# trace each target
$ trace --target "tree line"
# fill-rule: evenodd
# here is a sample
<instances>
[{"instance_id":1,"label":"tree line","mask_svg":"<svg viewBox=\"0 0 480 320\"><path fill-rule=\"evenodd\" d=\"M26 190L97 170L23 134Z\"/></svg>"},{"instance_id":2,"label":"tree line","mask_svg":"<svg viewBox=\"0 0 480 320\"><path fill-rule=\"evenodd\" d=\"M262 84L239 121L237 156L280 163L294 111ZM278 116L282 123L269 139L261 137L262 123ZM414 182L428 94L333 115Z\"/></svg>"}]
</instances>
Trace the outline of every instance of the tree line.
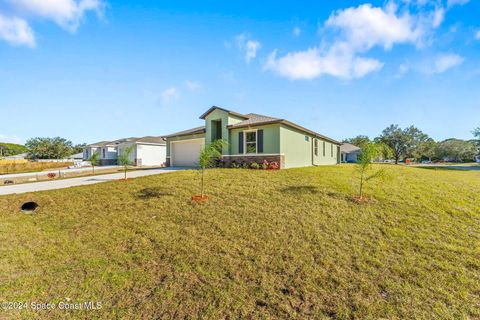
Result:
<instances>
[{"instance_id":1,"label":"tree line","mask_svg":"<svg viewBox=\"0 0 480 320\"><path fill-rule=\"evenodd\" d=\"M363 149L367 147L369 143L374 142L378 144L381 149L380 153L384 159L393 159L397 163L402 160L407 159L415 159L416 161L431 160L446 160L458 162L467 161L472 161L475 155L479 154L480 150L480 127L473 130L472 132L475 139L468 140L464 140L452 138L441 141L436 141L414 126L410 126L402 129L400 126L393 124L384 129L380 135L372 140L368 136L362 135L352 138L343 140L344 143L350 143Z\"/></svg>"},{"instance_id":2,"label":"tree line","mask_svg":"<svg viewBox=\"0 0 480 320\"><path fill-rule=\"evenodd\" d=\"M86 144L74 144L69 140L59 137L36 137L28 140L24 145L0 143L0 157L14 155L27 152L29 159L62 159L73 154L82 152Z\"/></svg>"}]
</instances>

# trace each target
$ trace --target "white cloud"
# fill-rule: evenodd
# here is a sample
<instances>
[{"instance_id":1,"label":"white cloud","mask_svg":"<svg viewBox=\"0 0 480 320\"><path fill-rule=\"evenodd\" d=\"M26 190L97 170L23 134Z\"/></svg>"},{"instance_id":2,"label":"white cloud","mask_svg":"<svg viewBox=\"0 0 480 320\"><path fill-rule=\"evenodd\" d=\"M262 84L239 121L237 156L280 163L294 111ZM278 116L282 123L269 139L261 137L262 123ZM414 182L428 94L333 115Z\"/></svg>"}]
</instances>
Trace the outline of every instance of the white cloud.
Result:
<instances>
[{"instance_id":1,"label":"white cloud","mask_svg":"<svg viewBox=\"0 0 480 320\"><path fill-rule=\"evenodd\" d=\"M45 18L53 21L65 29L71 32L75 32L78 28L82 19L87 12L90 11L96 12L98 16L100 16L104 8L103 2L99 0L8 0L14 8L26 14Z\"/></svg>"},{"instance_id":2,"label":"white cloud","mask_svg":"<svg viewBox=\"0 0 480 320\"><path fill-rule=\"evenodd\" d=\"M161 95L161 102L163 106L167 106L169 105L175 100L179 98L179 94L180 94L179 90L175 87L171 87L164 90Z\"/></svg>"},{"instance_id":3,"label":"white cloud","mask_svg":"<svg viewBox=\"0 0 480 320\"><path fill-rule=\"evenodd\" d=\"M338 29L352 47L358 50L367 50L377 45L382 46L386 49L391 49L394 44L399 43L417 43L420 39L422 35L422 30L416 27L416 23L409 14L405 13L401 15L397 15L395 11L397 7L390 5L384 8L374 7L370 4L365 4L357 7L338 11L334 14L326 21L325 26Z\"/></svg>"},{"instance_id":4,"label":"white cloud","mask_svg":"<svg viewBox=\"0 0 480 320\"><path fill-rule=\"evenodd\" d=\"M360 78L372 72L380 70L384 64L377 60L359 57L355 57L352 52L348 47L341 43L334 46L325 52L321 52L319 48L312 48L305 51L293 52L277 59L275 50L270 56L265 66L265 70L271 70L284 77L294 80L298 80L302 79L309 80L316 78L322 75L329 75L345 79Z\"/></svg>"},{"instance_id":5,"label":"white cloud","mask_svg":"<svg viewBox=\"0 0 480 320\"><path fill-rule=\"evenodd\" d=\"M475 34L475 38L476 40L480 40L480 30L478 30Z\"/></svg>"},{"instance_id":6,"label":"white cloud","mask_svg":"<svg viewBox=\"0 0 480 320\"><path fill-rule=\"evenodd\" d=\"M292 33L295 37L299 37L301 34L301 28L297 26L293 28Z\"/></svg>"},{"instance_id":7,"label":"white cloud","mask_svg":"<svg viewBox=\"0 0 480 320\"><path fill-rule=\"evenodd\" d=\"M369 4L337 11L331 15L325 23L325 30L330 31L335 31L336 36L333 42L322 47L314 47L304 51L289 53L282 57L277 58L275 50L269 57L264 69L273 71L285 77L296 80L301 79L313 79L325 74L345 79L360 78L383 68L383 63L375 59L362 57L361 55L376 46L382 47L386 50L390 50L395 44L408 43L419 45L422 37L422 29L418 27L414 20L408 13L396 14L397 7L391 4L383 8L373 7Z\"/></svg>"},{"instance_id":8,"label":"white cloud","mask_svg":"<svg viewBox=\"0 0 480 320\"><path fill-rule=\"evenodd\" d=\"M248 40L246 44L246 48L245 57L247 63L251 63L249 62L256 57L257 52L261 47L261 46L260 42L251 40Z\"/></svg>"},{"instance_id":9,"label":"white cloud","mask_svg":"<svg viewBox=\"0 0 480 320\"><path fill-rule=\"evenodd\" d=\"M17 46L20 45L24 45L30 47L35 47L36 43L35 38L33 31L25 20L15 17L7 17L0 14L0 38L4 40L11 45Z\"/></svg>"},{"instance_id":10,"label":"white cloud","mask_svg":"<svg viewBox=\"0 0 480 320\"><path fill-rule=\"evenodd\" d=\"M249 38L246 33L242 33L242 34L235 36L235 40L237 44L237 48L244 53L244 57L247 64L252 60L256 58L257 52L261 47L261 43L258 41L250 39Z\"/></svg>"},{"instance_id":11,"label":"white cloud","mask_svg":"<svg viewBox=\"0 0 480 320\"><path fill-rule=\"evenodd\" d=\"M186 79L185 84L190 91L196 91L203 87L202 86L200 82L197 81L187 80Z\"/></svg>"},{"instance_id":12,"label":"white cloud","mask_svg":"<svg viewBox=\"0 0 480 320\"><path fill-rule=\"evenodd\" d=\"M439 7L433 12L432 16L433 16L432 23L432 27L437 28L441 25L445 18L445 10L443 7Z\"/></svg>"},{"instance_id":13,"label":"white cloud","mask_svg":"<svg viewBox=\"0 0 480 320\"><path fill-rule=\"evenodd\" d=\"M76 31L84 17L89 12L94 12L101 18L105 5L103 0L4 0L9 10L16 15L8 16L0 14L0 38L12 45L23 45L33 47L36 45L34 33L28 22L30 18L35 17L41 18L52 21L72 33Z\"/></svg>"},{"instance_id":14,"label":"white cloud","mask_svg":"<svg viewBox=\"0 0 480 320\"><path fill-rule=\"evenodd\" d=\"M9 143L21 144L22 143L20 138L18 136L14 135L8 135L0 134L0 142Z\"/></svg>"},{"instance_id":15,"label":"white cloud","mask_svg":"<svg viewBox=\"0 0 480 320\"><path fill-rule=\"evenodd\" d=\"M442 54L437 56L434 62L433 70L431 70L435 73L442 73L446 71L463 63L464 62L464 58L456 54Z\"/></svg>"},{"instance_id":16,"label":"white cloud","mask_svg":"<svg viewBox=\"0 0 480 320\"><path fill-rule=\"evenodd\" d=\"M398 72L397 76L401 76L409 72L410 71L410 67L408 63L403 63L399 65Z\"/></svg>"},{"instance_id":17,"label":"white cloud","mask_svg":"<svg viewBox=\"0 0 480 320\"><path fill-rule=\"evenodd\" d=\"M463 5L469 2L471 0L448 0L447 3L448 7L451 7L457 5Z\"/></svg>"}]
</instances>

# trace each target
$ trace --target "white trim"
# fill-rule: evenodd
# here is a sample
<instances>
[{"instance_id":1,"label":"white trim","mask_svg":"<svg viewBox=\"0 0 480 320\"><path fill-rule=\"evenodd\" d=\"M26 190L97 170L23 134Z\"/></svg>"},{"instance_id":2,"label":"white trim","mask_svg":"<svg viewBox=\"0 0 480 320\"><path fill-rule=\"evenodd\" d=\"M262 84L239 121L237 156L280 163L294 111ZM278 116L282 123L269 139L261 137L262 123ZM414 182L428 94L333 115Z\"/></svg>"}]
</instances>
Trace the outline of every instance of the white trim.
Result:
<instances>
[{"instance_id":1,"label":"white trim","mask_svg":"<svg viewBox=\"0 0 480 320\"><path fill-rule=\"evenodd\" d=\"M187 139L172 141L168 142L170 143L170 156L167 156L167 158L170 158L170 166L174 166L173 163L174 163L173 158L173 148L172 144L175 143L190 142L193 140L203 140L201 144L202 144L202 148L205 144L205 138L193 138L191 139Z\"/></svg>"},{"instance_id":2,"label":"white trim","mask_svg":"<svg viewBox=\"0 0 480 320\"><path fill-rule=\"evenodd\" d=\"M258 153L258 129L246 129L248 130L243 130L244 140L243 142L244 146L243 147L244 155L257 155ZM255 153L247 153L247 133L250 132L255 132L255 142L256 148Z\"/></svg>"}]
</instances>

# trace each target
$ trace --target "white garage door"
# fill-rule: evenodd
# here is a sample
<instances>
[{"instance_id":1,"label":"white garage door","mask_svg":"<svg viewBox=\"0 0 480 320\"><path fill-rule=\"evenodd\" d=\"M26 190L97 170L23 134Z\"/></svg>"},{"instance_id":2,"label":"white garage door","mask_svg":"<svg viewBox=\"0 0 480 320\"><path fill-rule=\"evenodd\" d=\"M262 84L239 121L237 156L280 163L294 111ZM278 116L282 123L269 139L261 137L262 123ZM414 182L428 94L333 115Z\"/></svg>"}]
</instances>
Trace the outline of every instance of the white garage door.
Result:
<instances>
[{"instance_id":1,"label":"white garage door","mask_svg":"<svg viewBox=\"0 0 480 320\"><path fill-rule=\"evenodd\" d=\"M195 139L193 140L189 140L176 142L172 142L171 146L172 146L171 158L172 166L198 166L198 159L203 143L203 139Z\"/></svg>"}]
</instances>

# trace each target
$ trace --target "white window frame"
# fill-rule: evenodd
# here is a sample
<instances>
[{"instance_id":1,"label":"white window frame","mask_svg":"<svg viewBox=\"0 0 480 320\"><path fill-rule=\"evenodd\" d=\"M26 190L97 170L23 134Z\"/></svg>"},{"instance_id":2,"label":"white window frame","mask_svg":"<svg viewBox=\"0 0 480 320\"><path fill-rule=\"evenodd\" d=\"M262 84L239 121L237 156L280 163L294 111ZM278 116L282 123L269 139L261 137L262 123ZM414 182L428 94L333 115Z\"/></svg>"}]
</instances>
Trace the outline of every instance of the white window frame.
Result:
<instances>
[{"instance_id":1,"label":"white window frame","mask_svg":"<svg viewBox=\"0 0 480 320\"><path fill-rule=\"evenodd\" d=\"M258 129L253 129L249 130L244 130L243 133L244 137L243 146L244 154L258 154ZM248 153L247 150L247 133L249 133L250 132L255 132L255 142L256 148L255 153Z\"/></svg>"}]
</instances>

